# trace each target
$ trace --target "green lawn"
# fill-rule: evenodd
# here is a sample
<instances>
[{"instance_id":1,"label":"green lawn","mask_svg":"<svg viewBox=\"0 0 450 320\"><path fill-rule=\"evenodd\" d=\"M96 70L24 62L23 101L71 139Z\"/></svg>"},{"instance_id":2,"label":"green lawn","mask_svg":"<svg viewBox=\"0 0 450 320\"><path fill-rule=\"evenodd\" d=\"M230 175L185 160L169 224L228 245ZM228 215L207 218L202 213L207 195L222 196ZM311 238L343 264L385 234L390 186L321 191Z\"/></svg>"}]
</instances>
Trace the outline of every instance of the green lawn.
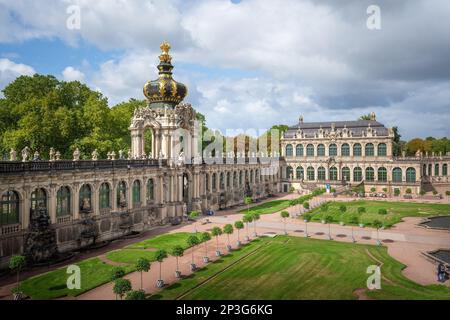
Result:
<instances>
[{"instance_id":1,"label":"green lawn","mask_svg":"<svg viewBox=\"0 0 450 320\"><path fill-rule=\"evenodd\" d=\"M135 264L139 258L144 257L151 261L155 261L155 252L159 249L165 249L170 255L170 252L174 246L179 245L186 249L188 248L187 239L193 233L181 232L180 233L166 234L142 241L128 246L123 249L116 250L109 252L106 256L109 260L122 263ZM151 251L147 249L153 249Z\"/></svg>"},{"instance_id":2,"label":"green lawn","mask_svg":"<svg viewBox=\"0 0 450 320\"><path fill-rule=\"evenodd\" d=\"M248 213L252 214L256 213L261 214L269 214L274 213L278 211L283 210L290 206L290 200L273 200L275 201L271 201L258 205L252 207L247 211L247 208L240 210L239 212L244 214Z\"/></svg>"},{"instance_id":3,"label":"green lawn","mask_svg":"<svg viewBox=\"0 0 450 320\"><path fill-rule=\"evenodd\" d=\"M205 268L165 289L161 293L154 295L152 299L174 299L178 298L199 300L216 299L355 299L354 290L360 288L366 288L366 282L369 275L366 271L369 265L377 264L367 252L371 253L378 260L383 262L381 269L382 277L381 290L368 291L367 296L378 299L450 299L450 288L440 285L422 286L407 279L401 274L403 265L388 256L386 248L374 246L283 236L272 239L267 238L255 241L230 255L225 256Z\"/></svg>"},{"instance_id":4,"label":"green lawn","mask_svg":"<svg viewBox=\"0 0 450 320\"><path fill-rule=\"evenodd\" d=\"M81 269L81 290L71 290L67 289L66 281L69 275L66 273L67 267L62 268L24 280L21 284L21 289L28 295L34 299L51 299L66 296L76 296L109 281L113 266L103 262L97 258L92 258L76 263ZM158 249L164 249L170 251L176 244L187 248L186 239L192 234L188 233L174 233L170 234L165 234L130 245L124 249L116 250L110 252L106 254L107 258L112 261L127 263L131 265L125 267L126 273L134 271L134 265L139 258L145 257L152 261L155 261L154 252L145 249L151 248Z\"/></svg>"},{"instance_id":5,"label":"green lawn","mask_svg":"<svg viewBox=\"0 0 450 320\"><path fill-rule=\"evenodd\" d=\"M112 266L101 261L97 258L93 258L74 264L80 267L81 273L81 289L68 290L66 282L69 275L66 273L67 267L62 268L24 280L21 284L20 288L33 299L51 299L66 296L76 296L109 281L113 266ZM125 268L127 273L132 271L135 269L131 266Z\"/></svg>"},{"instance_id":6,"label":"green lawn","mask_svg":"<svg viewBox=\"0 0 450 320\"><path fill-rule=\"evenodd\" d=\"M378 220L384 223L385 227L389 227L401 221L403 217L423 217L441 215L450 215L450 205L446 204L430 204L418 203L396 202L361 200L356 201L344 202L330 202L327 211L323 212L320 207L314 209L310 212L312 215L312 221L321 221L324 216L328 215L332 216L334 223L344 222L349 225L351 216L357 215L360 222L370 226L374 220ZM343 215L339 209L340 205L344 205L347 207L347 211ZM358 207L365 207L366 213L358 214ZM383 215L378 213L379 209L387 209L387 214Z\"/></svg>"}]
</instances>

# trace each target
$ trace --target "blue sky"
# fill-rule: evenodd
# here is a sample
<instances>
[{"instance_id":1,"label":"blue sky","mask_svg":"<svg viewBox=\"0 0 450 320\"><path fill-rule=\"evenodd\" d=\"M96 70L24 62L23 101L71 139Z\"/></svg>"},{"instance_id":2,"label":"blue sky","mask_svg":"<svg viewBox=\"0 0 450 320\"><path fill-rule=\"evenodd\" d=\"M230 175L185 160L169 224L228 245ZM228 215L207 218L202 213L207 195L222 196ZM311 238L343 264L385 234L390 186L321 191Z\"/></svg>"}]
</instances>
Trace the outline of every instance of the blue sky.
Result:
<instances>
[{"instance_id":1,"label":"blue sky","mask_svg":"<svg viewBox=\"0 0 450 320\"><path fill-rule=\"evenodd\" d=\"M159 44L164 40L171 42L175 79L188 85L190 95L185 99L206 116L209 127L220 129L265 129L274 124L295 124L301 114L306 121L339 120L353 120L374 110L379 120L389 126L398 126L404 138L420 136L450 136L450 66L447 61L450 54L450 4L446 1L377 1L381 14L381 30L367 29L367 8L374 1L288 0L281 2L266 0L194 0L190 1L172 0L100 0L95 2L86 0L0 0L0 89L21 74L52 74L63 80L79 80L100 91L109 99L110 105L133 98L143 99L142 87L145 82L155 78ZM68 8L74 5L80 10L80 29L67 29Z\"/></svg>"}]
</instances>

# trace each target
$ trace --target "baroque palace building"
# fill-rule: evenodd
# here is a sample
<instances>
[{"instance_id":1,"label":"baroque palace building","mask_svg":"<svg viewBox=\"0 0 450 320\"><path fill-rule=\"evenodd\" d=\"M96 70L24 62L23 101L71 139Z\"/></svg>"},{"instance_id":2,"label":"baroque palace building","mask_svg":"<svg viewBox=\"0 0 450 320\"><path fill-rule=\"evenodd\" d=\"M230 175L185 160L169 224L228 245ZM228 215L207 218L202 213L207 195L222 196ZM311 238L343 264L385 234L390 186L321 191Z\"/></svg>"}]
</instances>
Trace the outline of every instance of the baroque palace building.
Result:
<instances>
[{"instance_id":1,"label":"baroque palace building","mask_svg":"<svg viewBox=\"0 0 450 320\"><path fill-rule=\"evenodd\" d=\"M148 102L147 106L135 111L130 127L132 144L127 156L120 151L117 160L114 152L110 153L107 160L100 160L95 150L92 155L92 160L80 160L80 151L75 149L73 160L61 160L58 153L51 149L49 161L40 160L37 154L31 161L29 148L22 150L22 159L18 160L15 151L11 150L10 161L0 161L0 268L6 267L11 255L23 253L31 264L41 263L64 253L170 223L178 223L185 214L193 210L215 210L242 204L244 196L250 196L255 200L279 192L281 175L271 163L260 159L219 154L213 163L201 156L196 130L195 112L191 105L183 102L187 92L187 87L173 79L169 44L165 42L161 46L160 62L158 66L159 76L157 80L147 82L144 86L144 94ZM147 128L152 132L152 152L148 156L144 152L144 132Z\"/></svg>"},{"instance_id":2,"label":"baroque palace building","mask_svg":"<svg viewBox=\"0 0 450 320\"><path fill-rule=\"evenodd\" d=\"M337 189L344 190L354 186L363 185L366 192L370 190L389 195L403 195L407 193L418 195L422 190L429 191L439 187L448 188L450 184L448 169L450 161L450 154L424 154L419 151L414 157L407 157L403 154L399 157L393 157L393 144L394 134L393 130L376 121L376 115L372 112L370 120L326 122L304 122L301 116L298 124L289 128L281 139L282 151L285 162L282 185L284 191L292 187L299 189L315 186L324 187L328 185Z\"/></svg>"}]
</instances>

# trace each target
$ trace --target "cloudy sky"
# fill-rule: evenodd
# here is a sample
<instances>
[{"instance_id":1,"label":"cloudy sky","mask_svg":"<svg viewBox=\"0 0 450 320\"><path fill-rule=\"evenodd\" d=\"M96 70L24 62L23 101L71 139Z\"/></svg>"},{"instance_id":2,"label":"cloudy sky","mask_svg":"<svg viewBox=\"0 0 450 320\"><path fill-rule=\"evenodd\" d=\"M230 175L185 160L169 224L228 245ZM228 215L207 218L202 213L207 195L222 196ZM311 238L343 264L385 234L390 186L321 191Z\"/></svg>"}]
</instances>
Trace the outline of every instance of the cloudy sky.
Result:
<instances>
[{"instance_id":1,"label":"cloudy sky","mask_svg":"<svg viewBox=\"0 0 450 320\"><path fill-rule=\"evenodd\" d=\"M146 81L155 79L159 44L164 40L171 42L175 79L188 85L189 95L186 100L207 117L207 126L221 130L243 128L265 129L274 124L295 124L300 114L307 121L336 120L352 120L374 110L378 120L389 126L398 125L403 138L434 136L450 136L450 0L369 0L318 0L314 1L286 0L106 0L50 1L0 0L0 89L21 74L52 74L63 80L80 80L108 97L110 105L133 98L143 99L142 86ZM380 7L382 29L372 30L367 27L367 8L374 4ZM72 22L73 4L79 7L81 28L67 28L67 21Z\"/></svg>"}]
</instances>

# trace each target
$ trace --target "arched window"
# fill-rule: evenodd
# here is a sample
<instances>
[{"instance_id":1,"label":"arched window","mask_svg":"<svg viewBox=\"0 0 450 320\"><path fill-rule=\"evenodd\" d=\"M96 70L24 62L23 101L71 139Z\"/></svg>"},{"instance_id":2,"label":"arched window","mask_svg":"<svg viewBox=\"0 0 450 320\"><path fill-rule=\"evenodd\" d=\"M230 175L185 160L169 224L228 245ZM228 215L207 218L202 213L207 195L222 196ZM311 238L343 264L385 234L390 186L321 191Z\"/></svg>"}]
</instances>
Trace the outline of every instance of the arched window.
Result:
<instances>
[{"instance_id":1,"label":"arched window","mask_svg":"<svg viewBox=\"0 0 450 320\"><path fill-rule=\"evenodd\" d=\"M293 155L293 148L291 144L287 144L289 145L286 145L285 152L286 150L286 157L292 157Z\"/></svg>"},{"instance_id":2,"label":"arched window","mask_svg":"<svg viewBox=\"0 0 450 320\"><path fill-rule=\"evenodd\" d=\"M213 192L216 191L217 186L216 183L217 176L216 178L216 173L213 173L212 176L212 190Z\"/></svg>"},{"instance_id":3,"label":"arched window","mask_svg":"<svg viewBox=\"0 0 450 320\"><path fill-rule=\"evenodd\" d=\"M434 176L439 176L439 170L440 172L439 168L439 164L437 162L434 167Z\"/></svg>"},{"instance_id":4,"label":"arched window","mask_svg":"<svg viewBox=\"0 0 450 320\"><path fill-rule=\"evenodd\" d=\"M378 170L378 181L381 182L387 182L387 169L383 167L380 167Z\"/></svg>"},{"instance_id":5,"label":"arched window","mask_svg":"<svg viewBox=\"0 0 450 320\"><path fill-rule=\"evenodd\" d=\"M373 181L375 180L374 173L374 169L371 167L367 167L365 171L365 180L368 181Z\"/></svg>"},{"instance_id":6,"label":"arched window","mask_svg":"<svg viewBox=\"0 0 450 320\"><path fill-rule=\"evenodd\" d=\"M46 209L47 207L47 194L44 188L38 188L33 191L31 195L31 209L34 210L39 209L37 208L42 208Z\"/></svg>"},{"instance_id":7,"label":"arched window","mask_svg":"<svg viewBox=\"0 0 450 320\"><path fill-rule=\"evenodd\" d=\"M305 179L304 178L304 170L302 166L300 166L296 168L296 179L301 180Z\"/></svg>"},{"instance_id":8,"label":"arched window","mask_svg":"<svg viewBox=\"0 0 450 320\"><path fill-rule=\"evenodd\" d=\"M110 202L110 187L108 183L105 182L101 184L99 191L99 209L106 209L111 207Z\"/></svg>"},{"instance_id":9,"label":"arched window","mask_svg":"<svg viewBox=\"0 0 450 320\"><path fill-rule=\"evenodd\" d=\"M377 147L377 155L380 156L386 156L387 154L387 147L385 143L379 143Z\"/></svg>"},{"instance_id":10,"label":"arched window","mask_svg":"<svg viewBox=\"0 0 450 320\"><path fill-rule=\"evenodd\" d=\"M225 183L224 174L225 173L221 172L219 178L219 182L220 190L224 190L225 188Z\"/></svg>"},{"instance_id":11,"label":"arched window","mask_svg":"<svg viewBox=\"0 0 450 320\"><path fill-rule=\"evenodd\" d=\"M209 191L209 175L207 172L205 175L205 190L208 191Z\"/></svg>"},{"instance_id":12,"label":"arched window","mask_svg":"<svg viewBox=\"0 0 450 320\"><path fill-rule=\"evenodd\" d=\"M319 144L317 147L317 156L325 156L325 146L323 144Z\"/></svg>"},{"instance_id":13,"label":"arched window","mask_svg":"<svg viewBox=\"0 0 450 320\"><path fill-rule=\"evenodd\" d=\"M353 174L353 180L354 182L358 182L362 181L362 169L360 167L356 167L355 169L354 167Z\"/></svg>"},{"instance_id":14,"label":"arched window","mask_svg":"<svg viewBox=\"0 0 450 320\"><path fill-rule=\"evenodd\" d=\"M226 184L227 188L231 187L230 182L231 184L230 179L230 172L227 172L226 177Z\"/></svg>"},{"instance_id":15,"label":"arched window","mask_svg":"<svg viewBox=\"0 0 450 320\"><path fill-rule=\"evenodd\" d=\"M411 183L416 182L416 170L414 168L410 167L411 168L407 168L406 173L406 182L410 182Z\"/></svg>"},{"instance_id":16,"label":"arched window","mask_svg":"<svg viewBox=\"0 0 450 320\"><path fill-rule=\"evenodd\" d=\"M326 180L326 171L324 167L319 167L318 170L318 180L322 181Z\"/></svg>"},{"instance_id":17,"label":"arched window","mask_svg":"<svg viewBox=\"0 0 450 320\"><path fill-rule=\"evenodd\" d=\"M338 179L338 171L336 167L331 167L329 170L329 179L332 181L337 181Z\"/></svg>"},{"instance_id":18,"label":"arched window","mask_svg":"<svg viewBox=\"0 0 450 320\"><path fill-rule=\"evenodd\" d=\"M307 156L314 156L314 146L312 144L308 144L306 148L306 152Z\"/></svg>"},{"instance_id":19,"label":"arched window","mask_svg":"<svg viewBox=\"0 0 450 320\"><path fill-rule=\"evenodd\" d=\"M236 170L233 174L233 186L236 187L238 186L237 174Z\"/></svg>"},{"instance_id":20,"label":"arched window","mask_svg":"<svg viewBox=\"0 0 450 320\"><path fill-rule=\"evenodd\" d=\"M307 170L307 179L310 181L314 181L315 179L315 171L313 167L308 167Z\"/></svg>"},{"instance_id":21,"label":"arched window","mask_svg":"<svg viewBox=\"0 0 450 320\"><path fill-rule=\"evenodd\" d=\"M288 179L292 179L293 175L292 177L293 173L293 168L291 166L287 166L286 169L286 178Z\"/></svg>"},{"instance_id":22,"label":"arched window","mask_svg":"<svg viewBox=\"0 0 450 320\"><path fill-rule=\"evenodd\" d=\"M337 145L335 144L331 144L329 147L329 156L337 156Z\"/></svg>"},{"instance_id":23,"label":"arched window","mask_svg":"<svg viewBox=\"0 0 450 320\"><path fill-rule=\"evenodd\" d=\"M83 184L81 188L79 194L79 207L81 212L90 212L92 211L91 204L91 196L92 194L90 185L86 184Z\"/></svg>"},{"instance_id":24,"label":"arched window","mask_svg":"<svg viewBox=\"0 0 450 320\"><path fill-rule=\"evenodd\" d=\"M374 145L371 143L367 143L365 146L365 156L374 156Z\"/></svg>"},{"instance_id":25,"label":"arched window","mask_svg":"<svg viewBox=\"0 0 450 320\"><path fill-rule=\"evenodd\" d=\"M125 181L120 181L122 182L119 182L117 190L117 204L118 206L123 208L127 206L127 187Z\"/></svg>"},{"instance_id":26,"label":"arched window","mask_svg":"<svg viewBox=\"0 0 450 320\"><path fill-rule=\"evenodd\" d=\"M432 164L429 164L428 167L428 175L431 176L432 176Z\"/></svg>"},{"instance_id":27,"label":"arched window","mask_svg":"<svg viewBox=\"0 0 450 320\"><path fill-rule=\"evenodd\" d=\"M425 163L423 166L423 175L426 176L427 174L427 167Z\"/></svg>"},{"instance_id":28,"label":"arched window","mask_svg":"<svg viewBox=\"0 0 450 320\"><path fill-rule=\"evenodd\" d=\"M141 184L139 180L135 180L133 183L132 194L132 203L134 207L140 204L141 200Z\"/></svg>"},{"instance_id":29,"label":"arched window","mask_svg":"<svg viewBox=\"0 0 450 320\"><path fill-rule=\"evenodd\" d=\"M296 147L296 155L297 157L302 156L304 155L303 146L302 144L298 144Z\"/></svg>"},{"instance_id":30,"label":"arched window","mask_svg":"<svg viewBox=\"0 0 450 320\"><path fill-rule=\"evenodd\" d=\"M345 143L341 146L341 156L350 156L350 148L349 144Z\"/></svg>"},{"instance_id":31,"label":"arched window","mask_svg":"<svg viewBox=\"0 0 450 320\"><path fill-rule=\"evenodd\" d=\"M448 166L447 164L443 164L442 169L442 174L443 176L447 176L448 174Z\"/></svg>"},{"instance_id":32,"label":"arched window","mask_svg":"<svg viewBox=\"0 0 450 320\"><path fill-rule=\"evenodd\" d=\"M342 178L340 178L344 181L348 181L346 182L350 181L350 169L347 167L343 167L342 170Z\"/></svg>"},{"instance_id":33,"label":"arched window","mask_svg":"<svg viewBox=\"0 0 450 320\"><path fill-rule=\"evenodd\" d=\"M357 143L353 145L353 156L361 156L362 154L362 149L361 144Z\"/></svg>"},{"instance_id":34,"label":"arched window","mask_svg":"<svg viewBox=\"0 0 450 320\"><path fill-rule=\"evenodd\" d=\"M60 187L57 193L57 200L56 213L57 217L68 216L66 215L71 215L71 194L70 189L66 186Z\"/></svg>"},{"instance_id":35,"label":"arched window","mask_svg":"<svg viewBox=\"0 0 450 320\"><path fill-rule=\"evenodd\" d=\"M242 187L243 183L243 173L241 170L239 173L239 187Z\"/></svg>"},{"instance_id":36,"label":"arched window","mask_svg":"<svg viewBox=\"0 0 450 320\"><path fill-rule=\"evenodd\" d=\"M19 224L19 197L17 191L8 191L3 193L1 198L0 207L0 226L15 224Z\"/></svg>"},{"instance_id":37,"label":"arched window","mask_svg":"<svg viewBox=\"0 0 450 320\"><path fill-rule=\"evenodd\" d=\"M392 178L393 182L402 182L402 169L398 167L397 167L392 170Z\"/></svg>"}]
</instances>

